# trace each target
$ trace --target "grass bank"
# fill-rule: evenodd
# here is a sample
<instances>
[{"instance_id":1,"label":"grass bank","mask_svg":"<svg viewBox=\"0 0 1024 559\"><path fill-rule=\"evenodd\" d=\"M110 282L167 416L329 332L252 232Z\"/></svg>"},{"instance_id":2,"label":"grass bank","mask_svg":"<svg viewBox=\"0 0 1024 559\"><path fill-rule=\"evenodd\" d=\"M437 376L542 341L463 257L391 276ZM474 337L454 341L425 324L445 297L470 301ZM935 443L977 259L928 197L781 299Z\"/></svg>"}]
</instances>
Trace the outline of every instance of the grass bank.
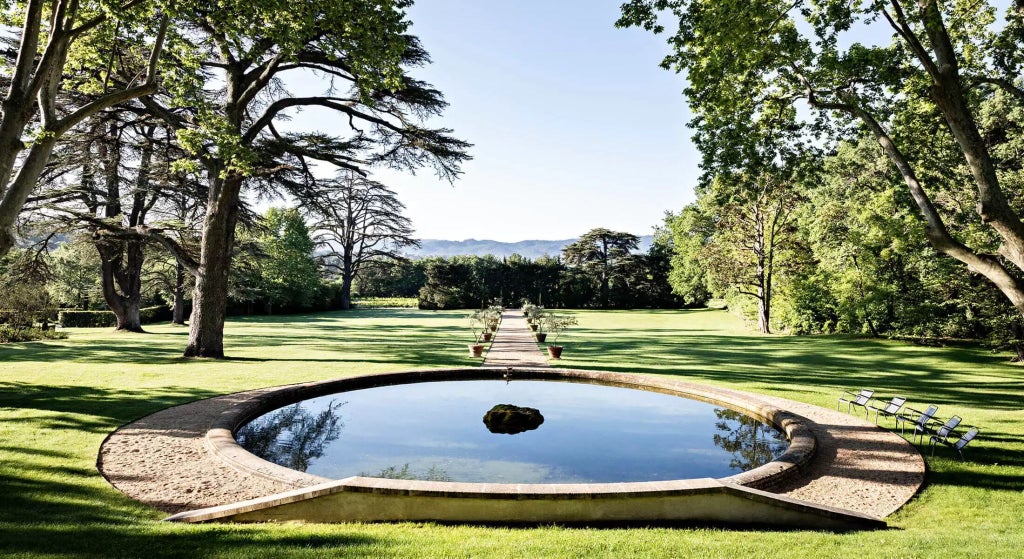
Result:
<instances>
[{"instance_id":1,"label":"grass bank","mask_svg":"<svg viewBox=\"0 0 1024 559\"><path fill-rule=\"evenodd\" d=\"M580 325L564 335L564 366L669 375L787 397L829 407L843 388L873 387L881 394L906 394L916 404L937 403L945 415L956 413L982 428L982 438L969 448L970 463L958 463L943 455L929 461L929 483L919 497L889 519L892 531L853 534L687 529L569 529L557 527L514 529L423 524L186 526L162 524L160 513L132 502L110 487L95 470L96 453L104 437L116 427L169 405L243 389L377 371L472 365L464 347L470 338L463 311L365 310L351 312L233 320L228 323L226 346L232 359L224 361L180 360L186 330L162 325L141 336L90 329L74 330L68 340L0 346L0 555L15 557L524 557L842 557L858 551L881 557L957 557L1020 556L1024 541L1020 529L1024 508L1024 368L1006 364L1007 357L978 349L918 347L901 343L850 338L761 336L745 331L735 318L721 311L580 312Z\"/></svg>"}]
</instances>

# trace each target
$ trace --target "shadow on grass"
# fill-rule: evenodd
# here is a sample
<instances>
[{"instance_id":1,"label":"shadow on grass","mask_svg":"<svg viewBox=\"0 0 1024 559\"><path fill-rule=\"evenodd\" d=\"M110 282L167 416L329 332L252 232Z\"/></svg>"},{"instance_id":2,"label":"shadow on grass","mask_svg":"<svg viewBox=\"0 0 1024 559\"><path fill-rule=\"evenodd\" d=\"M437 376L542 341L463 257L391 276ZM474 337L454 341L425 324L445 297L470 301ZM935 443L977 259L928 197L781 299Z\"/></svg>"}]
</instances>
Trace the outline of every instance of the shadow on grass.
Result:
<instances>
[{"instance_id":1,"label":"shadow on grass","mask_svg":"<svg viewBox=\"0 0 1024 559\"><path fill-rule=\"evenodd\" d=\"M107 485L93 468L72 453L59 450L6 445L0 447L0 489L3 504L0 508L0 557L54 556L67 557L206 557L213 556L250 557L273 556L303 550L312 555L339 556L369 556L388 541L341 528L326 533L321 527L316 533L300 528L217 525L198 526L171 524L155 521L153 510L132 501Z\"/></svg>"},{"instance_id":2,"label":"shadow on grass","mask_svg":"<svg viewBox=\"0 0 1024 559\"><path fill-rule=\"evenodd\" d=\"M77 478L91 473L75 472L69 483L46 478L37 479L5 472L0 474L0 484L4 489L4 506L0 508L0 557L47 555L69 557L204 557L227 554L239 557L270 556L276 547L322 551L352 557L353 547L363 548L357 555L369 554L382 543L381 539L340 529L335 533L285 533L280 529L251 526L191 526L166 524L138 519L144 509L123 499L111 499L112 490L84 485Z\"/></svg>"},{"instance_id":3,"label":"shadow on grass","mask_svg":"<svg viewBox=\"0 0 1024 559\"><path fill-rule=\"evenodd\" d=\"M884 399L891 395L905 395L914 403L930 402L1006 410L1019 410L1024 392L1024 371L998 372L1009 369L1003 356L978 349L948 348L939 349L900 345L892 342L847 338L744 336L687 333L679 330L613 332L581 329L570 348L575 366L622 372L657 373L700 378L717 381L752 383L768 387L780 385L806 385L835 389L871 387ZM982 371L994 378L979 382L971 377Z\"/></svg>"},{"instance_id":4,"label":"shadow on grass","mask_svg":"<svg viewBox=\"0 0 1024 559\"><path fill-rule=\"evenodd\" d=\"M174 387L150 388L139 391L108 389L85 386L62 386L33 384L21 382L0 382L0 407L41 410L63 414L54 419L41 420L49 427L68 429L79 429L90 432L106 432L113 425L118 425L169 406L217 395L216 392L195 388Z\"/></svg>"},{"instance_id":5,"label":"shadow on grass","mask_svg":"<svg viewBox=\"0 0 1024 559\"><path fill-rule=\"evenodd\" d=\"M936 450L936 457L930 460L932 467L929 471L928 478L928 485L933 486L945 485L956 487L975 487L996 490L1003 490L1020 492L1024 483L1024 476L1011 474L1001 474L988 470L979 471L973 462L960 462L955 458L951 458L948 449ZM969 460L986 460L985 454L995 454L991 452L983 452L976 454L965 452ZM1018 455L1014 461L1018 466L1024 463L1021 459L1020 453L1015 453ZM1006 464L1006 460L996 460L1001 464ZM1002 458L1005 453L1000 451L998 456Z\"/></svg>"}]
</instances>

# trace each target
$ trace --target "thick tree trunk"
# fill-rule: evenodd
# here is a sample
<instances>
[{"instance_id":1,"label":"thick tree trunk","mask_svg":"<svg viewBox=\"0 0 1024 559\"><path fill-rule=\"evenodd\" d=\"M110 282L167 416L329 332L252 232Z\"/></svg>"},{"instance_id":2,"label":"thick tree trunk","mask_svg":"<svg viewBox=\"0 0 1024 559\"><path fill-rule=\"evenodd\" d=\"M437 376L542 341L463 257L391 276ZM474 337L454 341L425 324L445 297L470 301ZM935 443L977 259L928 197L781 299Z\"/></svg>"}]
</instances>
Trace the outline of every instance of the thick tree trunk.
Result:
<instances>
[{"instance_id":1,"label":"thick tree trunk","mask_svg":"<svg viewBox=\"0 0 1024 559\"><path fill-rule=\"evenodd\" d=\"M222 179L217 172L212 172L212 181L202 235L200 261L196 276L188 345L184 353L186 357L224 358L223 333L229 285L229 273L238 213L239 194L244 178L240 175L233 173Z\"/></svg>"},{"instance_id":2,"label":"thick tree trunk","mask_svg":"<svg viewBox=\"0 0 1024 559\"><path fill-rule=\"evenodd\" d=\"M347 246L343 255L342 272L341 305L341 310L351 310L351 288L355 271L353 263L353 256L354 246Z\"/></svg>"},{"instance_id":3,"label":"thick tree trunk","mask_svg":"<svg viewBox=\"0 0 1024 559\"><path fill-rule=\"evenodd\" d=\"M47 164L55 146L56 140L51 137L36 141L23 161L17 174L0 201L0 256L7 254L15 243L14 228L18 217L28 197L31 193Z\"/></svg>"},{"instance_id":4,"label":"thick tree trunk","mask_svg":"<svg viewBox=\"0 0 1024 559\"><path fill-rule=\"evenodd\" d=\"M1013 341L1012 343L1015 354L1014 362L1019 363L1024 363L1024 324L1022 324L1022 320L1018 320L1013 323L1011 327L1013 334Z\"/></svg>"},{"instance_id":5,"label":"thick tree trunk","mask_svg":"<svg viewBox=\"0 0 1024 559\"><path fill-rule=\"evenodd\" d=\"M771 333L770 323L771 301L771 290L770 277L765 276L763 265L759 264L757 274L759 285L757 291L758 317L758 322L759 330L766 335Z\"/></svg>"},{"instance_id":6,"label":"thick tree trunk","mask_svg":"<svg viewBox=\"0 0 1024 559\"><path fill-rule=\"evenodd\" d=\"M115 331L143 332L140 313L141 305L141 279L144 254L141 242L116 239L102 239L96 243L101 263L101 282L104 299L116 318Z\"/></svg>"},{"instance_id":7,"label":"thick tree trunk","mask_svg":"<svg viewBox=\"0 0 1024 559\"><path fill-rule=\"evenodd\" d=\"M352 277L347 275L342 278L341 294L340 296L341 300L340 302L342 310L351 310L351 293Z\"/></svg>"},{"instance_id":8,"label":"thick tree trunk","mask_svg":"<svg viewBox=\"0 0 1024 559\"><path fill-rule=\"evenodd\" d=\"M185 279L186 277L184 265L180 261L176 261L175 278L175 284L173 294L173 300L172 323L178 325L185 325L184 309L185 305L184 300Z\"/></svg>"}]
</instances>

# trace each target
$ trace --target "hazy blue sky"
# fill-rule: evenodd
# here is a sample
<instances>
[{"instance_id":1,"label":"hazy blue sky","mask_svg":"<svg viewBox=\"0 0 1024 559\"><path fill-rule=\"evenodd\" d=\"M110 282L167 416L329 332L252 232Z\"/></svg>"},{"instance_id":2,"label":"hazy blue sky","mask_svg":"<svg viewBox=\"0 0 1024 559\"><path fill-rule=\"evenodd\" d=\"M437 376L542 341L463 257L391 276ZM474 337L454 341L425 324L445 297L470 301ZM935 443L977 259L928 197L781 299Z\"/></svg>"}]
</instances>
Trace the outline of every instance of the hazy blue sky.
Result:
<instances>
[{"instance_id":1,"label":"hazy blue sky","mask_svg":"<svg viewBox=\"0 0 1024 559\"><path fill-rule=\"evenodd\" d=\"M438 180L429 170L413 176L379 170L374 177L397 189L421 238L509 240L573 238L597 226L647 235L668 209L677 210L693 198L698 156L690 144L686 123L690 118L683 96L684 79L657 66L667 50L664 39L636 29L622 30L613 27L622 0L521 0L511 1L421 0L409 11L414 29L435 62L414 74L441 89L452 106L435 124L454 128L458 136L475 144L463 177L452 185Z\"/></svg>"}]
</instances>

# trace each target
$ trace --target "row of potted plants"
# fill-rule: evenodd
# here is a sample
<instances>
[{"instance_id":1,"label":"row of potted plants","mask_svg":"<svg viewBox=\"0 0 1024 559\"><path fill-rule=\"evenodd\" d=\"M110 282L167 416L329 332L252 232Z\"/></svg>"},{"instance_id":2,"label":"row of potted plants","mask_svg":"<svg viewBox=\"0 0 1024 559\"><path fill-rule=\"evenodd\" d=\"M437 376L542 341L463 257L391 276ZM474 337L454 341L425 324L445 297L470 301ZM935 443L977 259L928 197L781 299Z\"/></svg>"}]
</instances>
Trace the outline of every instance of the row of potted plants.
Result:
<instances>
[{"instance_id":1,"label":"row of potted plants","mask_svg":"<svg viewBox=\"0 0 1024 559\"><path fill-rule=\"evenodd\" d=\"M547 348L550 357L554 359L560 359L564 346L555 344L562 333L570 327L579 324L576 316L569 314L560 314L547 311L543 307L526 302L521 309L538 343L545 343L549 334L553 334L553 338Z\"/></svg>"},{"instance_id":2,"label":"row of potted plants","mask_svg":"<svg viewBox=\"0 0 1024 559\"><path fill-rule=\"evenodd\" d=\"M490 342L500 323L503 309L499 306L493 306L476 311L469 315L468 319L475 338L475 343L469 345L469 349L471 357L482 357L484 346L483 344Z\"/></svg>"}]
</instances>

